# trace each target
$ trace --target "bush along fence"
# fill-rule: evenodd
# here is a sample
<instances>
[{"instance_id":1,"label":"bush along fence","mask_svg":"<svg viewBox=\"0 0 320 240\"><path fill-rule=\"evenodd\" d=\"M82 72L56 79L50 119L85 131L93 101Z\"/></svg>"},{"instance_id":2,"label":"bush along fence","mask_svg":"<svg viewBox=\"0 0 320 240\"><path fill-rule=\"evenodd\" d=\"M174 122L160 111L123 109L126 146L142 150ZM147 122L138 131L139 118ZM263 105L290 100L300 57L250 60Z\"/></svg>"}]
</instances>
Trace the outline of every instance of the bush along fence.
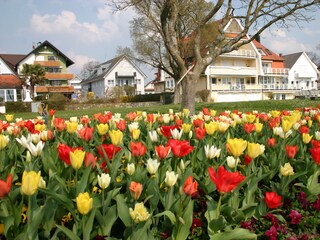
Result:
<instances>
[{"instance_id":1,"label":"bush along fence","mask_svg":"<svg viewBox=\"0 0 320 240\"><path fill-rule=\"evenodd\" d=\"M308 108L285 111L255 112L224 111L217 115L216 111L205 108L196 115L190 117L188 111L162 113L131 112L124 116L111 112L97 113L92 116L74 117L67 119L59 118L52 109L48 111L48 125L41 119L14 119L14 115L7 115L0 122L0 234L7 239L208 239L319 239L320 207L320 186L319 182L320 168L320 112L318 108Z\"/></svg>"}]
</instances>

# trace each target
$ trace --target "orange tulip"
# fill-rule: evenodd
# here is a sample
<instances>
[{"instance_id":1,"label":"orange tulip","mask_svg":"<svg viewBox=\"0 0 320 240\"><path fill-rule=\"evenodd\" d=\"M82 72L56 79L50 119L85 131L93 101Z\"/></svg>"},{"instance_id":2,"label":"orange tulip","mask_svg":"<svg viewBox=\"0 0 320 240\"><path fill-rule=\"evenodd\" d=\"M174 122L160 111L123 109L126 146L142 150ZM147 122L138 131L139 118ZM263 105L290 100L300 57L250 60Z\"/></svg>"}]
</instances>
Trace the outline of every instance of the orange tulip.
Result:
<instances>
[{"instance_id":1,"label":"orange tulip","mask_svg":"<svg viewBox=\"0 0 320 240\"><path fill-rule=\"evenodd\" d=\"M141 195L142 191L143 188L141 183L136 182L132 181L130 184L129 188L131 195L135 200L139 199L140 195Z\"/></svg>"}]
</instances>

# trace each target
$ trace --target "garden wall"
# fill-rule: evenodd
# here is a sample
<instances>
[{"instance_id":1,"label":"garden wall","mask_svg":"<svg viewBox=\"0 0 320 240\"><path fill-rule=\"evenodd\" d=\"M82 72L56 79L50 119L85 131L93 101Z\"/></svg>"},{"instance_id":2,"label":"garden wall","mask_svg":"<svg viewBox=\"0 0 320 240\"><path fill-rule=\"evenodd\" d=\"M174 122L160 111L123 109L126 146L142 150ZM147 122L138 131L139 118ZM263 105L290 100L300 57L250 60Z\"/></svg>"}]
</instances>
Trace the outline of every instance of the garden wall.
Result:
<instances>
[{"instance_id":1,"label":"garden wall","mask_svg":"<svg viewBox=\"0 0 320 240\"><path fill-rule=\"evenodd\" d=\"M90 103L68 104L65 106L65 110L77 110L95 108L105 108L110 107L115 108L119 108L123 107L127 108L146 107L159 106L163 104L160 102L130 102L128 103Z\"/></svg>"}]
</instances>

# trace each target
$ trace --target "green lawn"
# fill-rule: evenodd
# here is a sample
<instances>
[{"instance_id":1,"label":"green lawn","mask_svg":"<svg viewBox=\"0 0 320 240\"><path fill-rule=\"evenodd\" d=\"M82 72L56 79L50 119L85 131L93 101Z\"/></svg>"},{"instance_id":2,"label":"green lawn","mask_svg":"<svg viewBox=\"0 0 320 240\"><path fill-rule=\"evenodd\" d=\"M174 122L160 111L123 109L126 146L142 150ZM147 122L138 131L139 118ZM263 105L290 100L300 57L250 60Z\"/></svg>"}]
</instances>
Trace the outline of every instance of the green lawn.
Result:
<instances>
[{"instance_id":1,"label":"green lawn","mask_svg":"<svg viewBox=\"0 0 320 240\"><path fill-rule=\"evenodd\" d=\"M243 112L256 110L260 112L267 112L271 110L292 110L296 108L311 107L317 107L320 102L319 100L301 99L296 99L292 100L270 100L260 101L240 102L218 103L196 103L196 112L198 112L203 108L215 109L218 113L222 111L229 110L236 110ZM110 111L114 113L121 113L123 117L127 113L133 111L145 111L149 113L167 113L169 108L175 111L180 111L180 105L168 104L170 105L164 105L153 107L126 108L112 108L108 107L104 108L95 108L82 110L72 111L57 111L56 114L57 117L66 118L73 116L79 116L87 115L90 117L94 114L99 112ZM38 117L37 113L14 113L15 117L19 117L26 119Z\"/></svg>"}]
</instances>

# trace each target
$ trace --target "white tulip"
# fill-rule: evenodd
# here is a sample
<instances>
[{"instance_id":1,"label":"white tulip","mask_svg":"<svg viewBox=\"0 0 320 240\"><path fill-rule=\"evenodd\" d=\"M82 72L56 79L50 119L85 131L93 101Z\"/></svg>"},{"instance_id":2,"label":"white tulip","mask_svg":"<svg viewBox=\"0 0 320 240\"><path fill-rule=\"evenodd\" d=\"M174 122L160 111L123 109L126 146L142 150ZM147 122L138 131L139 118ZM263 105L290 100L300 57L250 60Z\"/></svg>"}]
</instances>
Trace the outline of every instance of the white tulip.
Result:
<instances>
[{"instance_id":1,"label":"white tulip","mask_svg":"<svg viewBox=\"0 0 320 240\"><path fill-rule=\"evenodd\" d=\"M102 174L97 176L98 180L98 183L101 189L105 189L110 185L111 179L110 175L108 174L102 173Z\"/></svg>"}]
</instances>

